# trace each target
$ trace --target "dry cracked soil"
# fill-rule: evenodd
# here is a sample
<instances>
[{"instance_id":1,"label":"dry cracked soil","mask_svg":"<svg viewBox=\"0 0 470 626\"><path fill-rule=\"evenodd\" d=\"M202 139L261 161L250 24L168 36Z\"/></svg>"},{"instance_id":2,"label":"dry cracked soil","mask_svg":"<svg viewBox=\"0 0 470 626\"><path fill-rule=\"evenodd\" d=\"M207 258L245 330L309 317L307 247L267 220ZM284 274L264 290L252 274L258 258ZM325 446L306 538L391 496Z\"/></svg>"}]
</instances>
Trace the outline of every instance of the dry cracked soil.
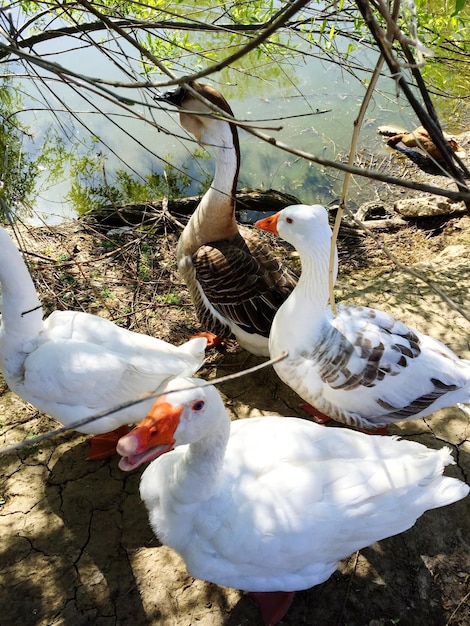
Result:
<instances>
[{"instance_id":1,"label":"dry cracked soil","mask_svg":"<svg viewBox=\"0 0 470 626\"><path fill-rule=\"evenodd\" d=\"M258 626L261 622L253 600L238 590L225 588L189 577L180 558L153 535L138 493L140 471L126 475L118 469L117 458L92 462L86 460L88 444L85 436L71 431L0 458L0 625L5 626L118 626ZM340 563L337 572L323 584L298 594L282 625L350 626L421 625L462 626L470 624L470 497L451 506L425 513L411 530L368 547ZM106 232L82 221L51 227L20 228L22 244L47 313L56 308L82 309L117 320L121 325L179 343L198 328L189 298L175 270L174 255L175 231L157 217L148 227ZM437 295L427 284L397 269L371 240L339 241L342 262L336 297L387 309L414 326L446 342L460 357L470 358L470 323ZM468 313L470 284L468 265L470 246L470 217L457 217L430 229L408 228L378 236L406 264L426 274ZM234 419L273 413L308 418L299 407L299 398L279 381L271 368L224 384L219 388ZM396 424L390 432L435 448L450 445L456 462L445 472L470 483L470 426L466 414L456 407L437 412L427 419ZM56 429L58 424L12 394L1 380L1 447ZM229 374L262 361L231 344L211 354L199 375L208 378ZM295 265L298 261L289 249L278 248Z\"/></svg>"}]
</instances>

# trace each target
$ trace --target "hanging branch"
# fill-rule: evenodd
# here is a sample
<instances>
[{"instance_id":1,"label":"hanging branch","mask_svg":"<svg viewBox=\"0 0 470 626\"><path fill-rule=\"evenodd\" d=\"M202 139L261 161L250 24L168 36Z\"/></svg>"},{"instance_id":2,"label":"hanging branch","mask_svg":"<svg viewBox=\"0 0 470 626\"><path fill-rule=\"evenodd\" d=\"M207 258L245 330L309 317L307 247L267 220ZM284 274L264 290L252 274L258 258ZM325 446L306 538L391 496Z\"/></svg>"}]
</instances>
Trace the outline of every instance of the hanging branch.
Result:
<instances>
[{"instance_id":1,"label":"hanging branch","mask_svg":"<svg viewBox=\"0 0 470 626\"><path fill-rule=\"evenodd\" d=\"M154 55L129 34L121 24L113 20L97 9L95 5L86 0L78 0L80 4L88 11L97 17L108 30L116 32L136 49L145 58L157 67L164 74L168 76L170 80L162 82L143 81L123 82L90 77L67 69L57 64L26 53L18 48L18 44L11 45L0 44L0 55L13 54L56 74L64 79L68 76L80 79L101 89L108 94L113 93L102 85L132 89L157 88L181 84L186 84L192 81L212 74L221 70L245 56L262 44L274 33L286 25L289 19L309 4L310 0L295 0L279 11L272 20L268 22L266 27L261 28L261 32L246 44L240 47L237 52L210 66L199 72L179 78L172 72ZM116 94L116 99L129 104L137 103L129 98L121 97Z\"/></svg>"},{"instance_id":2,"label":"hanging branch","mask_svg":"<svg viewBox=\"0 0 470 626\"><path fill-rule=\"evenodd\" d=\"M360 132L366 112L381 73L384 62L384 58L381 53L375 67L364 97L357 117L354 121L349 154L348 164L353 165L356 155L357 144ZM334 314L337 314L334 295L334 267L336 244L340 228L343 212L345 207L348 188L352 174L347 172L344 178L339 205L332 234L330 253L328 281L329 297L330 305ZM400 0L394 0L392 15L392 19L395 20L399 10ZM386 36L388 41L392 42L394 29L389 25Z\"/></svg>"},{"instance_id":3,"label":"hanging branch","mask_svg":"<svg viewBox=\"0 0 470 626\"><path fill-rule=\"evenodd\" d=\"M116 31L120 29L135 30L140 29L146 31L157 30L173 30L193 32L227 33L248 34L259 32L270 26L278 17L284 13L285 9L281 9L266 22L250 23L240 23L212 24L194 19L190 21L163 20L159 21L143 20L130 18L120 19L113 18L103 19L104 14L96 10L95 5L89 5L93 8L85 8L97 17L97 21L82 23L76 23L72 26L65 26L55 29L48 29L25 38L17 38L29 23L15 33L14 43L19 48L32 49L36 44L66 37L72 37L89 34L111 29ZM283 26L293 29L306 22L307 18L301 21L285 22ZM175 15L166 6L164 12L168 15ZM43 16L50 16L51 10L43 11ZM0 59L8 54L4 50L0 55Z\"/></svg>"},{"instance_id":4,"label":"hanging branch","mask_svg":"<svg viewBox=\"0 0 470 626\"><path fill-rule=\"evenodd\" d=\"M309 4L310 0L295 0L287 4L267 26L261 29L261 32L248 43L244 45L235 53L217 62L198 72L178 78L153 55L147 50L139 44L123 29L114 25L113 21L108 18L100 12L87 0L79 0L81 4L102 20L111 29L115 30L128 41L138 49L141 54L153 63L165 74L174 79L159 85L149 83L145 86L167 86L181 84L186 84L192 81L208 76L221 70L242 58L263 43L273 34L282 27L284 27L287 21L304 7ZM116 84L119 86L129 86L127 85L122 85Z\"/></svg>"},{"instance_id":5,"label":"hanging branch","mask_svg":"<svg viewBox=\"0 0 470 626\"><path fill-rule=\"evenodd\" d=\"M441 152L447 166L458 188L465 193L469 190L464 178L470 174L464 166L458 167L456 163L457 159L444 137L441 128L434 118L434 111L429 112L423 108L414 95L402 72L402 67L393 53L392 46L385 33L378 23L372 11L368 0L356 0L357 5L387 64L392 75L412 107L421 123L428 132L432 140ZM393 20L384 4L379 0L376 5L383 18L390 24ZM401 32L395 24L395 37L408 47L408 43L403 40ZM470 213L470 202L466 196L464 201ZM413 58L412 65L415 69L415 73L419 71L416 63ZM420 86L426 91L424 83L420 81ZM409 50L406 57L411 58ZM431 101L427 96L425 102Z\"/></svg>"},{"instance_id":6,"label":"hanging branch","mask_svg":"<svg viewBox=\"0 0 470 626\"><path fill-rule=\"evenodd\" d=\"M470 205L470 190L466 185L462 185L459 191L455 191L388 175L378 171L348 164L317 156L303 150L297 149L278 140L273 136L265 134L243 121L233 118L195 92L194 96L204 101L207 106L227 119L232 120L250 134L286 152L323 166L352 174L402 187L442 196L458 201L463 201ZM146 107L159 106L122 96L103 86L100 79L91 78L39 57L0 43L0 49L8 50L24 60L55 74L62 80L74 83L80 88L86 88L94 93L101 92L102 96L126 108L137 104ZM160 131L173 135L150 120L145 121L156 128ZM185 81L182 79L176 79L164 84L176 84ZM161 86L162 83L148 83L147 86ZM132 110L132 114L141 116L136 111Z\"/></svg>"}]
</instances>

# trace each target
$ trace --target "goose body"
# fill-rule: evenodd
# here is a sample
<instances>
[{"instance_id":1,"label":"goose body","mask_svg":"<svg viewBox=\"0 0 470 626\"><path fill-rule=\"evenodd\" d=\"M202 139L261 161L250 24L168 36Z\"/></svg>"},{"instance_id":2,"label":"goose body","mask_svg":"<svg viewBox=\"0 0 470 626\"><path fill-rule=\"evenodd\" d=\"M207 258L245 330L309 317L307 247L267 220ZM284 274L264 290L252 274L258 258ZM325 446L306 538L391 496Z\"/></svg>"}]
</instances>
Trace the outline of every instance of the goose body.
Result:
<instances>
[{"instance_id":1,"label":"goose body","mask_svg":"<svg viewBox=\"0 0 470 626\"><path fill-rule=\"evenodd\" d=\"M273 323L270 338L270 349L272 356L288 350L287 358L273 366L279 377L318 411L338 421L363 428L378 428L393 422L426 416L440 408L470 401L470 361L460 359L442 343L409 327L386 312L362 306L339 304L335 316L328 305L328 273L331 238L326 209L319 205L297 205L285 208L275 215L257 222L258 227L278 234L295 247L300 255L302 271L297 287L279 310Z\"/></svg>"},{"instance_id":2,"label":"goose body","mask_svg":"<svg viewBox=\"0 0 470 626\"><path fill-rule=\"evenodd\" d=\"M252 592L262 597L264 592L293 592L324 582L335 570L339 560L374 542L409 529L426 510L449 504L466 496L470 488L458 480L442 476L444 466L453 462L449 449L431 450L418 443L390 437L373 437L347 429L328 429L306 420L269 416L231 421L215 387L197 387L198 380L174 379L166 388L174 392L159 398L147 417L118 443L121 470L131 470L154 458L141 477L140 494L149 512L150 524L161 541L176 550L183 558L191 575L211 582ZM274 624L282 615L266 616L264 622Z\"/></svg>"},{"instance_id":3,"label":"goose body","mask_svg":"<svg viewBox=\"0 0 470 626\"><path fill-rule=\"evenodd\" d=\"M147 393L158 391L171 377L194 374L204 361L205 338L195 339L177 347L159 339L130 331L96 315L71 311L55 311L44 321L42 307L30 275L21 255L6 230L0 227L0 278L1 292L0 369L10 389L23 399L67 426L78 420L110 410L118 405L130 402ZM77 429L81 432L95 434L104 433L140 419L153 402L151 398L144 402L123 409Z\"/></svg>"},{"instance_id":4,"label":"goose body","mask_svg":"<svg viewBox=\"0 0 470 626\"><path fill-rule=\"evenodd\" d=\"M277 310L293 289L296 279L279 261L266 243L253 228L238 226L235 217L235 197L240 161L238 133L235 125L214 116L209 108L190 94L183 86L161 98L180 108L180 124L215 156L215 172L213 181L181 235L177 247L177 260L180 273L187 286L201 326L220 338L235 338L242 347L256 355L269 356L268 340L272 321ZM206 84L191 83L192 87L214 104L232 115L230 106L218 91Z\"/></svg>"}]
</instances>

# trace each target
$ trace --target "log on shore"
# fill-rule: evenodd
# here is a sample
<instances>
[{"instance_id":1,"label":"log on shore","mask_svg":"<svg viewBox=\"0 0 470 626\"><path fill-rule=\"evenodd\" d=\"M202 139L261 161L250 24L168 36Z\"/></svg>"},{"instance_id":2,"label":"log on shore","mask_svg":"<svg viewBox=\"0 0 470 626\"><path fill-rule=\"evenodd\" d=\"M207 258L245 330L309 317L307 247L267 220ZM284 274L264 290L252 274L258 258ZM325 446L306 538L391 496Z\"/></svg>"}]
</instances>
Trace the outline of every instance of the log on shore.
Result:
<instances>
[{"instance_id":1,"label":"log on shore","mask_svg":"<svg viewBox=\"0 0 470 626\"><path fill-rule=\"evenodd\" d=\"M143 203L132 203L124 205L108 205L93 209L82 215L80 219L88 223L107 228L114 228L126 226L131 226L153 222L160 218L165 209L163 200L156 200ZM300 204L299 200L294 196L274 190L242 189L236 195L236 205L237 213L249 211L268 213L278 211L292 204ZM188 218L195 210L201 200L201 196L188 197L168 200L167 208L171 216L178 218Z\"/></svg>"}]
</instances>

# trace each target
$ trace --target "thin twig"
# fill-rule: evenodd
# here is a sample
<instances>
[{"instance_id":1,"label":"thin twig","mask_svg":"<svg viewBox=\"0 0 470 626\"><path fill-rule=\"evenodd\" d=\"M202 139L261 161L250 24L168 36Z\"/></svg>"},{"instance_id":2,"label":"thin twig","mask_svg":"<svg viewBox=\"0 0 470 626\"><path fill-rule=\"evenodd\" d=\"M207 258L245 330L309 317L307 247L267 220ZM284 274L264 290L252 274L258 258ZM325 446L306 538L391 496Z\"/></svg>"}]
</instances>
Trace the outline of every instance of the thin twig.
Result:
<instances>
[{"instance_id":1,"label":"thin twig","mask_svg":"<svg viewBox=\"0 0 470 626\"><path fill-rule=\"evenodd\" d=\"M76 421L71 424L20 442L15 443L0 449L0 455L8 454L32 445L35 445L41 442L61 434L78 429L88 424L145 401L151 398L157 398L163 395L181 391L191 390L194 386L186 387L183 386L177 389L161 392L150 392L142 395L134 400L115 406L111 409ZM288 352L284 352L276 357L247 369L231 374L226 375L209 381L202 381L197 386L201 388L213 385L220 384L248 375L279 362L288 356Z\"/></svg>"},{"instance_id":2,"label":"thin twig","mask_svg":"<svg viewBox=\"0 0 470 626\"><path fill-rule=\"evenodd\" d=\"M380 76L384 61L384 56L380 54L373 72L365 94L357 117L354 121L349 154L348 164L353 166L356 156L357 146L359 135L367 109ZM334 270L336 243L339 232L348 189L352 174L347 172L344 177L340 201L332 233L329 267L329 280L328 284L330 305L334 314L337 314L334 295ZM394 25L400 6L400 0L394 0L393 8L391 17ZM393 41L393 29L390 25L387 29L386 39L391 42Z\"/></svg>"},{"instance_id":3,"label":"thin twig","mask_svg":"<svg viewBox=\"0 0 470 626\"><path fill-rule=\"evenodd\" d=\"M461 600L457 606L453 611L447 621L445 626L450 626L451 623L456 614L460 609L466 603L470 596L470 592L468 592Z\"/></svg>"},{"instance_id":4,"label":"thin twig","mask_svg":"<svg viewBox=\"0 0 470 626\"><path fill-rule=\"evenodd\" d=\"M454 310L458 312L465 319L470 321L470 314L445 293L441 288L436 285L428 278L415 269L399 261L394 254L383 245L375 234L346 207L343 208L348 215L368 236L372 238L377 245L385 254L398 268L423 282Z\"/></svg>"},{"instance_id":5,"label":"thin twig","mask_svg":"<svg viewBox=\"0 0 470 626\"><path fill-rule=\"evenodd\" d=\"M330 305L334 314L337 314L334 295L334 269L336 245L340 227L349 184L352 174L346 171L343 183L340 201L332 233L332 238L331 242L328 281L329 297ZM364 97L357 117L354 121L348 161L348 165L353 165L355 159L358 139L366 111L380 75L384 60L382 55L380 55Z\"/></svg>"},{"instance_id":6,"label":"thin twig","mask_svg":"<svg viewBox=\"0 0 470 626\"><path fill-rule=\"evenodd\" d=\"M358 560L360 555L360 551L359 550L354 553L354 562L352 568L352 572L349 578L345 595L343 601L340 614L336 622L336 626L341 626L343 623L343 616L345 609L347 603L350 595L352 584L356 574L358 564Z\"/></svg>"}]
</instances>

